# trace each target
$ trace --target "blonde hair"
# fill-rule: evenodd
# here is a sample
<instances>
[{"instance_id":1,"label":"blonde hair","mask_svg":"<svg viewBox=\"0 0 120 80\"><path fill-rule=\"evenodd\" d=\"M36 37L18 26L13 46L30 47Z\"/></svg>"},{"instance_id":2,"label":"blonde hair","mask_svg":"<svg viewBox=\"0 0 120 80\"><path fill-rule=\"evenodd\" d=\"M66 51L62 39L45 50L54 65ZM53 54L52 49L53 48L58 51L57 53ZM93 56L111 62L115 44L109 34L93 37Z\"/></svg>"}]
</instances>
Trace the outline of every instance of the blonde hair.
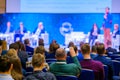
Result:
<instances>
[{"instance_id":1,"label":"blonde hair","mask_svg":"<svg viewBox=\"0 0 120 80\"><path fill-rule=\"evenodd\" d=\"M2 40L2 50L7 50L7 42L4 40Z\"/></svg>"},{"instance_id":2,"label":"blonde hair","mask_svg":"<svg viewBox=\"0 0 120 80\"><path fill-rule=\"evenodd\" d=\"M22 67L20 60L17 56L14 55L10 57L10 61L13 65L13 70L12 68L11 74L14 80L23 80Z\"/></svg>"},{"instance_id":3,"label":"blonde hair","mask_svg":"<svg viewBox=\"0 0 120 80\"><path fill-rule=\"evenodd\" d=\"M10 57L14 56L18 57L17 53L15 49L9 49L6 55L8 55Z\"/></svg>"}]
</instances>

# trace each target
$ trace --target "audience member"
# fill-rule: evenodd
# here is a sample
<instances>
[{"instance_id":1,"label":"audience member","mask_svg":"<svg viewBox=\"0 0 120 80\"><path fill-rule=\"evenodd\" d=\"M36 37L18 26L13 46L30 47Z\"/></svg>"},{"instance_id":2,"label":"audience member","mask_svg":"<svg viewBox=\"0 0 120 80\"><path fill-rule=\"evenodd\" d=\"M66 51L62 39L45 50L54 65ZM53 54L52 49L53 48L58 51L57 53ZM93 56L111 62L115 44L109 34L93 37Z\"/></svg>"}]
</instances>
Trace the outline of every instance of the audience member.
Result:
<instances>
[{"instance_id":1,"label":"audience member","mask_svg":"<svg viewBox=\"0 0 120 80\"><path fill-rule=\"evenodd\" d=\"M34 54L41 53L39 54L45 55L45 50L44 46L39 46L35 48Z\"/></svg>"},{"instance_id":2,"label":"audience member","mask_svg":"<svg viewBox=\"0 0 120 80\"><path fill-rule=\"evenodd\" d=\"M107 52L105 53L113 52L111 53L116 53L118 51L116 49L112 48L112 44L110 40L109 42L108 40L107 45L108 46L106 50Z\"/></svg>"},{"instance_id":3,"label":"audience member","mask_svg":"<svg viewBox=\"0 0 120 80\"><path fill-rule=\"evenodd\" d=\"M25 48L25 45L19 41L15 43L19 46L18 53L18 57L20 58L23 70L24 69L26 69L26 63L28 60L28 55Z\"/></svg>"},{"instance_id":4,"label":"audience member","mask_svg":"<svg viewBox=\"0 0 120 80\"><path fill-rule=\"evenodd\" d=\"M90 45L87 43L83 44L83 46L81 47L81 51L83 55L84 59L84 61L83 59L80 63L82 67L83 68L90 69L94 71L95 76L95 80L104 80L104 68L102 63L98 61L92 60L90 56Z\"/></svg>"},{"instance_id":5,"label":"audience member","mask_svg":"<svg viewBox=\"0 0 120 80\"><path fill-rule=\"evenodd\" d=\"M40 46L44 46L44 40L41 38L40 38L38 43L39 45Z\"/></svg>"},{"instance_id":6,"label":"audience member","mask_svg":"<svg viewBox=\"0 0 120 80\"><path fill-rule=\"evenodd\" d=\"M33 49L30 45L30 43L29 39L25 39L24 42L26 50L26 52L30 53L32 56L34 52L34 47Z\"/></svg>"},{"instance_id":7,"label":"audience member","mask_svg":"<svg viewBox=\"0 0 120 80\"><path fill-rule=\"evenodd\" d=\"M24 80L56 80L55 76L51 73L49 72L44 72L42 71L45 66L45 62L44 64L45 60L45 57L41 54L34 54L32 59L32 63L34 70L34 72L26 77Z\"/></svg>"},{"instance_id":8,"label":"audience member","mask_svg":"<svg viewBox=\"0 0 120 80\"><path fill-rule=\"evenodd\" d=\"M77 58L79 61L83 60L83 55L82 54L78 52L78 50L77 46L70 46L73 47L76 54ZM67 63L73 63L73 60L70 54L70 53L69 51L68 53L66 52L67 54L68 55L68 54L69 52L69 55L68 57L67 55Z\"/></svg>"},{"instance_id":9,"label":"audience member","mask_svg":"<svg viewBox=\"0 0 120 80\"><path fill-rule=\"evenodd\" d=\"M50 58L48 59L52 58L55 58L55 54L56 50L60 47L59 44L55 43L51 43L49 47L49 52L47 56L46 54L46 59Z\"/></svg>"},{"instance_id":10,"label":"audience member","mask_svg":"<svg viewBox=\"0 0 120 80\"><path fill-rule=\"evenodd\" d=\"M73 47L70 47L70 54L72 58L74 63L68 64L66 62L67 55L64 49L62 48L58 48L56 51L55 58L56 56L57 61L53 63L50 64L50 72L54 73L56 76L64 75L68 75L79 76L80 74L81 69L81 65L80 65L78 60L76 56L76 54Z\"/></svg>"},{"instance_id":11,"label":"audience member","mask_svg":"<svg viewBox=\"0 0 120 80\"><path fill-rule=\"evenodd\" d=\"M97 47L93 45L91 51L90 55L93 60L98 54L97 53Z\"/></svg>"},{"instance_id":12,"label":"audience member","mask_svg":"<svg viewBox=\"0 0 120 80\"><path fill-rule=\"evenodd\" d=\"M14 80L11 75L12 67L13 69L13 63L12 65L8 57L9 56L0 56L0 80Z\"/></svg>"},{"instance_id":13,"label":"audience member","mask_svg":"<svg viewBox=\"0 0 120 80\"><path fill-rule=\"evenodd\" d=\"M108 66L108 80L114 80L112 79L113 75L113 67L112 60L104 56L104 55L106 51L105 52L105 47L103 43L101 43L97 48L97 50L98 56L93 59L96 60L97 60L103 63L103 64Z\"/></svg>"},{"instance_id":14,"label":"audience member","mask_svg":"<svg viewBox=\"0 0 120 80\"><path fill-rule=\"evenodd\" d=\"M14 80L23 80L23 76L21 63L19 58L13 55L13 56L10 57L10 61L13 65L13 70L12 68L11 74Z\"/></svg>"},{"instance_id":15,"label":"audience member","mask_svg":"<svg viewBox=\"0 0 120 80\"><path fill-rule=\"evenodd\" d=\"M0 55L3 55L7 53L7 41L3 40L2 41L2 54Z\"/></svg>"}]
</instances>

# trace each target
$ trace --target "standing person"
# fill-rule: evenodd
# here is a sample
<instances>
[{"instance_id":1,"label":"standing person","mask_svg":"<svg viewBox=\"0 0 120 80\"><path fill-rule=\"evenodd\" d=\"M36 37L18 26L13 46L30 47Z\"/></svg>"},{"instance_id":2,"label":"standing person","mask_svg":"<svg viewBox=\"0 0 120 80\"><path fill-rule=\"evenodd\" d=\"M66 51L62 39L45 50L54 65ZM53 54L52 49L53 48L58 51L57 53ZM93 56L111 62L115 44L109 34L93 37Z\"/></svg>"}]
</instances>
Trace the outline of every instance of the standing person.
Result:
<instances>
[{"instance_id":1,"label":"standing person","mask_svg":"<svg viewBox=\"0 0 120 80\"><path fill-rule=\"evenodd\" d=\"M110 30L112 26L112 15L110 13L110 8L108 7L105 8L104 21L103 25L104 35L104 42L106 49L107 47L107 42L110 41L111 41Z\"/></svg>"},{"instance_id":2,"label":"standing person","mask_svg":"<svg viewBox=\"0 0 120 80\"><path fill-rule=\"evenodd\" d=\"M100 30L97 25L98 24L94 23L92 28L90 32L89 40L89 44L91 44L91 39L92 41L92 46L94 43L95 39L97 39L98 35L99 33L100 35Z\"/></svg>"},{"instance_id":3,"label":"standing person","mask_svg":"<svg viewBox=\"0 0 120 80\"><path fill-rule=\"evenodd\" d=\"M37 29L35 29L34 34L40 36L41 36L42 33L45 33L45 29L42 22L39 22L38 25Z\"/></svg>"},{"instance_id":4,"label":"standing person","mask_svg":"<svg viewBox=\"0 0 120 80\"><path fill-rule=\"evenodd\" d=\"M22 40L23 35L24 37L24 33L28 32L27 31L23 24L23 22L21 22L19 23L19 27L15 32L14 38L14 42L16 42L16 38L19 37L21 42Z\"/></svg>"}]
</instances>

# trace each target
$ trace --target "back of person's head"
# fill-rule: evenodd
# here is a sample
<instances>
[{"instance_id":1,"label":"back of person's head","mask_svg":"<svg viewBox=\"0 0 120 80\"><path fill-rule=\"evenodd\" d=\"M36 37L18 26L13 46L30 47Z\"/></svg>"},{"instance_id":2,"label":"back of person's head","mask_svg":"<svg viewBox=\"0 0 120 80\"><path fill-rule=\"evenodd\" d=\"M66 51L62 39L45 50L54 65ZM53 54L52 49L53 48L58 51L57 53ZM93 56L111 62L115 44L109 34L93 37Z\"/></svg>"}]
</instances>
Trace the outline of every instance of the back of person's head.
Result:
<instances>
[{"instance_id":1,"label":"back of person's head","mask_svg":"<svg viewBox=\"0 0 120 80\"><path fill-rule=\"evenodd\" d=\"M51 53L55 53L58 48L60 47L59 44L55 43L51 43L49 47L49 52Z\"/></svg>"},{"instance_id":2,"label":"back of person's head","mask_svg":"<svg viewBox=\"0 0 120 80\"><path fill-rule=\"evenodd\" d=\"M10 49L8 50L6 55L10 57L15 56L19 57L18 56L17 53L15 49Z\"/></svg>"},{"instance_id":3,"label":"back of person's head","mask_svg":"<svg viewBox=\"0 0 120 80\"><path fill-rule=\"evenodd\" d=\"M32 58L32 64L34 68L38 68L43 66L43 64L45 61L45 57L41 54L34 54Z\"/></svg>"},{"instance_id":4,"label":"back of person's head","mask_svg":"<svg viewBox=\"0 0 120 80\"><path fill-rule=\"evenodd\" d=\"M13 49L18 50L19 48L18 44L14 43L13 43L9 45L9 49Z\"/></svg>"},{"instance_id":5,"label":"back of person's head","mask_svg":"<svg viewBox=\"0 0 120 80\"><path fill-rule=\"evenodd\" d=\"M95 46L97 46L101 43L98 41L97 41L95 42Z\"/></svg>"},{"instance_id":6,"label":"back of person's head","mask_svg":"<svg viewBox=\"0 0 120 80\"><path fill-rule=\"evenodd\" d=\"M29 39L25 39L24 42L25 45L30 45L30 43Z\"/></svg>"},{"instance_id":7,"label":"back of person's head","mask_svg":"<svg viewBox=\"0 0 120 80\"><path fill-rule=\"evenodd\" d=\"M22 72L22 68L21 63L19 58L15 56L11 56L10 58L10 62L13 64L13 68L11 72L11 74L14 80L22 80L23 78Z\"/></svg>"},{"instance_id":8,"label":"back of person's head","mask_svg":"<svg viewBox=\"0 0 120 80\"><path fill-rule=\"evenodd\" d=\"M80 43L80 49L82 45L85 44L82 40Z\"/></svg>"},{"instance_id":9,"label":"back of person's head","mask_svg":"<svg viewBox=\"0 0 120 80\"><path fill-rule=\"evenodd\" d=\"M55 56L57 59L64 58L66 58L66 53L64 49L62 48L58 48L56 51Z\"/></svg>"},{"instance_id":10,"label":"back of person's head","mask_svg":"<svg viewBox=\"0 0 120 80\"><path fill-rule=\"evenodd\" d=\"M103 43L100 43L97 47L97 53L100 55L105 53L105 47Z\"/></svg>"},{"instance_id":11,"label":"back of person's head","mask_svg":"<svg viewBox=\"0 0 120 80\"><path fill-rule=\"evenodd\" d=\"M24 44L22 42L21 44L21 51L26 51L26 48Z\"/></svg>"},{"instance_id":12,"label":"back of person's head","mask_svg":"<svg viewBox=\"0 0 120 80\"><path fill-rule=\"evenodd\" d=\"M73 47L74 46L74 42L71 41L70 43L69 41L68 48L70 47Z\"/></svg>"},{"instance_id":13,"label":"back of person's head","mask_svg":"<svg viewBox=\"0 0 120 80\"><path fill-rule=\"evenodd\" d=\"M2 50L7 50L7 42L4 40L2 40Z\"/></svg>"},{"instance_id":14,"label":"back of person's head","mask_svg":"<svg viewBox=\"0 0 120 80\"><path fill-rule=\"evenodd\" d=\"M94 44L91 49L91 52L93 52L97 53L97 48Z\"/></svg>"},{"instance_id":15,"label":"back of person's head","mask_svg":"<svg viewBox=\"0 0 120 80\"><path fill-rule=\"evenodd\" d=\"M0 56L0 73L10 72L9 71L11 67L11 63L10 60L8 56L4 55L5 56Z\"/></svg>"},{"instance_id":16,"label":"back of person's head","mask_svg":"<svg viewBox=\"0 0 120 80\"><path fill-rule=\"evenodd\" d=\"M83 44L81 47L81 51L83 55L86 54L90 54L90 45L87 43Z\"/></svg>"},{"instance_id":17,"label":"back of person's head","mask_svg":"<svg viewBox=\"0 0 120 80\"><path fill-rule=\"evenodd\" d=\"M40 38L38 43L39 45L40 46L44 46L44 40L41 38Z\"/></svg>"},{"instance_id":18,"label":"back of person's head","mask_svg":"<svg viewBox=\"0 0 120 80\"><path fill-rule=\"evenodd\" d=\"M45 51L45 50L44 46L40 46L36 47L36 48L34 52L35 54L39 53L44 55Z\"/></svg>"}]
</instances>

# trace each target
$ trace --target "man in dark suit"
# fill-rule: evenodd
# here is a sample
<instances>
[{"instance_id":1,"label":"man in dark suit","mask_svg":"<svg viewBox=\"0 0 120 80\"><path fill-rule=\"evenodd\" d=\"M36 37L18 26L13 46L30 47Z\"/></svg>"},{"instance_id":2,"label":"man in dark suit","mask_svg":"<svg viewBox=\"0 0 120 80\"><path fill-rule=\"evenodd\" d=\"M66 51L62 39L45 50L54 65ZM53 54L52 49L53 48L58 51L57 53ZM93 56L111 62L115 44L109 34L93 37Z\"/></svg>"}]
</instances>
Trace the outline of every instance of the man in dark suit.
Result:
<instances>
[{"instance_id":1,"label":"man in dark suit","mask_svg":"<svg viewBox=\"0 0 120 80\"><path fill-rule=\"evenodd\" d=\"M15 32L14 38L14 42L16 42L16 38L19 37L20 39L20 41L22 41L22 37L25 35L23 34L27 32L27 29L24 27L23 22L20 22L20 26L19 27Z\"/></svg>"},{"instance_id":2,"label":"man in dark suit","mask_svg":"<svg viewBox=\"0 0 120 80\"><path fill-rule=\"evenodd\" d=\"M35 29L34 34L40 36L41 36L41 34L45 33L45 29L42 22L39 22L38 25L39 26Z\"/></svg>"}]
</instances>

